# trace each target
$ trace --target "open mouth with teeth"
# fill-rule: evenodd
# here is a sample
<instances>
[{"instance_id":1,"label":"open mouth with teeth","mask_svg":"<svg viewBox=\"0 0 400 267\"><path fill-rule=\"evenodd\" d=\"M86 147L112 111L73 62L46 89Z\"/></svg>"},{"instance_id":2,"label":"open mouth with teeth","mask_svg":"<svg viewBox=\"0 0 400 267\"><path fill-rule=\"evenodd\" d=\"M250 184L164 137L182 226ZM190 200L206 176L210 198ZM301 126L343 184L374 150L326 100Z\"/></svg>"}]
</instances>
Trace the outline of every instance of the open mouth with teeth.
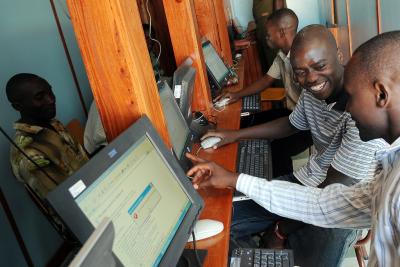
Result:
<instances>
[{"instance_id":1,"label":"open mouth with teeth","mask_svg":"<svg viewBox=\"0 0 400 267\"><path fill-rule=\"evenodd\" d=\"M326 80L325 82L323 82L321 83L310 87L310 90L314 92L318 92L322 90L325 86L327 82Z\"/></svg>"}]
</instances>

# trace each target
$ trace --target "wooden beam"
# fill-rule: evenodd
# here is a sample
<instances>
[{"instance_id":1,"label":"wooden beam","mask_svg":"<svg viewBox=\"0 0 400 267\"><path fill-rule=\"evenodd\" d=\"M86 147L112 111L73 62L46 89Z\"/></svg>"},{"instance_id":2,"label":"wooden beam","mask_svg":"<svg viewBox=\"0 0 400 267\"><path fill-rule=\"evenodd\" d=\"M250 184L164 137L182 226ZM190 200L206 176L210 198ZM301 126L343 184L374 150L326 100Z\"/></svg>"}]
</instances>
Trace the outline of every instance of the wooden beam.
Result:
<instances>
[{"instance_id":1,"label":"wooden beam","mask_svg":"<svg viewBox=\"0 0 400 267\"><path fill-rule=\"evenodd\" d=\"M168 134L160 102L152 67L145 40L144 34L136 1L126 0L110 0L106 1L90 0L67 0L72 22L93 93L108 140L112 140L144 114L147 115L167 145L170 146Z\"/></svg>"},{"instance_id":2,"label":"wooden beam","mask_svg":"<svg viewBox=\"0 0 400 267\"><path fill-rule=\"evenodd\" d=\"M233 63L232 59L232 55L229 37L228 30L228 25L227 23L225 9L224 0L213 0L214 5L215 9L216 18L219 35L221 48L222 52L222 55L225 60L226 63L231 66Z\"/></svg>"},{"instance_id":3,"label":"wooden beam","mask_svg":"<svg viewBox=\"0 0 400 267\"><path fill-rule=\"evenodd\" d=\"M381 34L382 32L382 28L381 21L382 23L381 16L381 7L380 0L376 0L376 8L377 24L377 28L378 34Z\"/></svg>"},{"instance_id":4,"label":"wooden beam","mask_svg":"<svg viewBox=\"0 0 400 267\"><path fill-rule=\"evenodd\" d=\"M349 55L351 58L353 51L352 35L351 24L351 17L349 0L345 0L346 9L347 25L348 35L349 51Z\"/></svg>"},{"instance_id":5,"label":"wooden beam","mask_svg":"<svg viewBox=\"0 0 400 267\"><path fill-rule=\"evenodd\" d=\"M194 94L192 108L195 111L202 111L210 114L212 110L211 96L206 71L201 45L199 31L192 0L163 0L167 21L176 62L177 65L181 64L189 55L193 60L193 65L196 69L196 76Z\"/></svg>"}]
</instances>

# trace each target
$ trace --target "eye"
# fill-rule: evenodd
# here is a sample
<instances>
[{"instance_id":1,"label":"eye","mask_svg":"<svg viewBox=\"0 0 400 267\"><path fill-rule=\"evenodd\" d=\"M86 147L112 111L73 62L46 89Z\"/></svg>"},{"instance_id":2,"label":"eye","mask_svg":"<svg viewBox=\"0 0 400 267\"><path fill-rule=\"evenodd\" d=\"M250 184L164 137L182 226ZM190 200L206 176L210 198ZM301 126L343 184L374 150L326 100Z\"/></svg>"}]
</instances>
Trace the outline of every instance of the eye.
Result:
<instances>
[{"instance_id":1,"label":"eye","mask_svg":"<svg viewBox=\"0 0 400 267\"><path fill-rule=\"evenodd\" d=\"M315 68L315 70L320 71L324 70L326 66L325 64L318 64Z\"/></svg>"},{"instance_id":2,"label":"eye","mask_svg":"<svg viewBox=\"0 0 400 267\"><path fill-rule=\"evenodd\" d=\"M39 93L34 96L35 100L39 100L43 99L44 95L44 92L41 92Z\"/></svg>"},{"instance_id":3,"label":"eye","mask_svg":"<svg viewBox=\"0 0 400 267\"><path fill-rule=\"evenodd\" d=\"M306 72L302 70L295 70L294 72L295 76L299 78L304 77L306 76Z\"/></svg>"}]
</instances>

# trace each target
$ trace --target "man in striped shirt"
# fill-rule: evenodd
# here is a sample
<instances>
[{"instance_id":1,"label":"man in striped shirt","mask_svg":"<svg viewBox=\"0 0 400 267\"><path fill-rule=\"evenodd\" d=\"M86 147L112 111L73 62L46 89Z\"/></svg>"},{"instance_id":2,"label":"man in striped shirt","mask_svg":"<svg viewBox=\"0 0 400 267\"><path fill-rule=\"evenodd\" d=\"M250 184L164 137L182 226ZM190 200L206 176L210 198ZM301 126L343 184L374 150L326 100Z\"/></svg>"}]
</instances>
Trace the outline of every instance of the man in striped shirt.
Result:
<instances>
[{"instance_id":1,"label":"man in striped shirt","mask_svg":"<svg viewBox=\"0 0 400 267\"><path fill-rule=\"evenodd\" d=\"M211 132L205 135L222 137L221 145L241 139L258 138L276 139L288 136L299 131L310 130L315 148L306 165L293 173L276 179L289 181L311 187L324 187L329 184L337 182L349 185L356 183L365 178L371 178L377 168L377 162L374 156L376 151L387 144L382 140L375 140L367 142L362 142L359 137L358 131L349 113L344 111L346 95L343 86L343 68L335 40L330 32L324 27L320 25L311 25L300 31L294 40L291 50L291 62L296 79L304 89L294 110L291 115L271 122L237 131L228 131ZM297 222L290 221L278 222L269 228L268 245L275 247L287 239L290 247L297 251L296 258L298 265L310 267L315 266L339 266L347 250L356 239L357 231L338 229L328 229L307 225L303 227ZM235 202L232 224L232 240L243 240L251 234L262 231L274 221L280 220L278 216L274 216L252 201Z\"/></svg>"},{"instance_id":2,"label":"man in striped shirt","mask_svg":"<svg viewBox=\"0 0 400 267\"><path fill-rule=\"evenodd\" d=\"M263 207L279 215L324 227L357 229L372 228L372 236L371 249L368 266L391 267L400 267L400 123L398 119L400 115L400 54L396 53L400 48L400 31L396 31L378 35L359 47L346 67L344 78L344 84L348 97L347 108L356 122L362 140L366 141L381 137L392 145L376 153L377 159L381 162L383 170L371 180L365 180L352 186L347 186L340 184L333 184L322 189L304 186L281 181L266 181L262 179L242 174L234 174L225 170L214 163L202 163L189 170L188 175L194 175L193 182L196 188L211 186L218 188L233 187L251 197Z\"/></svg>"}]
</instances>

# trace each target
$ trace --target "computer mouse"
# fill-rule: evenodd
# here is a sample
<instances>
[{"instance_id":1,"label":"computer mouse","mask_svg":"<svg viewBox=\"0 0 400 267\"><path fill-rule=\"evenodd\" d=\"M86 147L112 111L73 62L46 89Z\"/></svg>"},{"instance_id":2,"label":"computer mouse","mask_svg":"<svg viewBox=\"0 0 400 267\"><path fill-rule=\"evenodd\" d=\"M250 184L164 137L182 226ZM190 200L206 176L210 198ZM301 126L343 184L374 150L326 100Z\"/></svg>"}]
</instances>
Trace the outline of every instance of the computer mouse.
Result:
<instances>
[{"instance_id":1,"label":"computer mouse","mask_svg":"<svg viewBox=\"0 0 400 267\"><path fill-rule=\"evenodd\" d=\"M210 136L212 137L208 137L200 142L202 143L200 144L203 149L206 149L211 148L222 140L222 138L214 136Z\"/></svg>"},{"instance_id":2,"label":"computer mouse","mask_svg":"<svg viewBox=\"0 0 400 267\"><path fill-rule=\"evenodd\" d=\"M220 100L215 103L214 102L215 107L219 108L223 107L228 104L228 103L230 99L231 98L224 98Z\"/></svg>"},{"instance_id":3,"label":"computer mouse","mask_svg":"<svg viewBox=\"0 0 400 267\"><path fill-rule=\"evenodd\" d=\"M215 220L207 219L204 219L197 221L195 225L193 230L194 232L196 241L211 237L218 234L223 231L224 227L223 223L219 221ZM190 235L188 242L192 242L193 240L193 235Z\"/></svg>"}]
</instances>

